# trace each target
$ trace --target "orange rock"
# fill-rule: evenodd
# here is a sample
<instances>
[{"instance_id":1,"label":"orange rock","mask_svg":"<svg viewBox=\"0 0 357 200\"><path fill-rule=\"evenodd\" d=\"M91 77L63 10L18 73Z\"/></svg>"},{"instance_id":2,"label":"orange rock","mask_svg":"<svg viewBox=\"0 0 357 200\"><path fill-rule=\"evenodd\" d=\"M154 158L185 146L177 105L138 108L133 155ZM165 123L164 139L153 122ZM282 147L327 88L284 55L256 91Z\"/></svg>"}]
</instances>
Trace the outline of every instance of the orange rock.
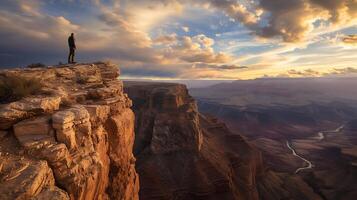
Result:
<instances>
[{"instance_id":1,"label":"orange rock","mask_svg":"<svg viewBox=\"0 0 357 200\"><path fill-rule=\"evenodd\" d=\"M139 191L139 179L135 169L135 159L132 152L134 141L134 115L130 108L131 102L123 92L122 82L118 80L119 70L117 66L109 63L98 63L94 64L79 64L62 67L51 67L47 68L3 70L0 74L12 74L39 78L43 85L43 94L27 97L21 100L0 106L0 128L1 132L0 147L0 155L8 155L11 164L0 162L0 199L58 199L87 200L108 199L137 200ZM26 161L16 160L20 153Z\"/></svg>"}]
</instances>

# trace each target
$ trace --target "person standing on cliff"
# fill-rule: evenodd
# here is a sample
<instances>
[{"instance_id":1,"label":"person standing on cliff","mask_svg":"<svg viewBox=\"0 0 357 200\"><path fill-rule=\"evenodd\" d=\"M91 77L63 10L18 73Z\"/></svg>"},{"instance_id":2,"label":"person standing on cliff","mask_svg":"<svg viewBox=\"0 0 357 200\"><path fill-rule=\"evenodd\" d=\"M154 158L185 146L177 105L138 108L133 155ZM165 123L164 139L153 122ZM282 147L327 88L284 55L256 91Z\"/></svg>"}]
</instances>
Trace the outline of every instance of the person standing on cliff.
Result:
<instances>
[{"instance_id":1,"label":"person standing on cliff","mask_svg":"<svg viewBox=\"0 0 357 200\"><path fill-rule=\"evenodd\" d=\"M70 37L68 39L69 50L68 63L75 63L74 60L75 53L76 47L75 42L74 33L71 33Z\"/></svg>"}]
</instances>

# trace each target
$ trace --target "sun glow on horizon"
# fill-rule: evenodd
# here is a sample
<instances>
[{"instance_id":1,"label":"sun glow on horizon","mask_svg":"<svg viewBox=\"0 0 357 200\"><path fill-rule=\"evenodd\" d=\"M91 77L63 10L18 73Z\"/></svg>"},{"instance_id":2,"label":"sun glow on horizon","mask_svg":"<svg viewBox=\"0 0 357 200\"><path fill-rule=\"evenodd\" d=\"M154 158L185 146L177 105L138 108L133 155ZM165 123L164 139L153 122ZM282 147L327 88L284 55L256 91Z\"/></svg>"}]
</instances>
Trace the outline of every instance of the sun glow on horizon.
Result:
<instances>
[{"instance_id":1,"label":"sun glow on horizon","mask_svg":"<svg viewBox=\"0 0 357 200\"><path fill-rule=\"evenodd\" d=\"M0 42L0 66L11 66L25 65L34 62L43 62L47 64L54 64L64 60L67 53L66 40L70 32L75 32L78 49L78 60L85 62L96 60L109 60L120 65L124 77L147 78L177 80L191 79L218 80L253 79L261 77L317 77L355 73L357 54L357 0L342 0L328 5L328 1L304 0L281 0L277 1L261 0L246 1L186 0L93 0L86 2L78 0L65 1L15 0L5 0L0 2L0 33L3 37Z\"/></svg>"}]
</instances>

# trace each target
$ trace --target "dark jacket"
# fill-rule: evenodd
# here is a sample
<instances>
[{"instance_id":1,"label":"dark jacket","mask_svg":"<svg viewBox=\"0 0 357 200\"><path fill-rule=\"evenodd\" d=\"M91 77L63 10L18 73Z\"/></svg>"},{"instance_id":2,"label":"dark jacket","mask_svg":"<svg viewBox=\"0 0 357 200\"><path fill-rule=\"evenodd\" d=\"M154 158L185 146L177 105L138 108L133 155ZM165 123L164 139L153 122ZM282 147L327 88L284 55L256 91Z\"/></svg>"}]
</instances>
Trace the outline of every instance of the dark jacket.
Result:
<instances>
[{"instance_id":1,"label":"dark jacket","mask_svg":"<svg viewBox=\"0 0 357 200\"><path fill-rule=\"evenodd\" d=\"M75 41L74 37L72 36L71 35L68 39L68 44L70 48L76 48Z\"/></svg>"}]
</instances>

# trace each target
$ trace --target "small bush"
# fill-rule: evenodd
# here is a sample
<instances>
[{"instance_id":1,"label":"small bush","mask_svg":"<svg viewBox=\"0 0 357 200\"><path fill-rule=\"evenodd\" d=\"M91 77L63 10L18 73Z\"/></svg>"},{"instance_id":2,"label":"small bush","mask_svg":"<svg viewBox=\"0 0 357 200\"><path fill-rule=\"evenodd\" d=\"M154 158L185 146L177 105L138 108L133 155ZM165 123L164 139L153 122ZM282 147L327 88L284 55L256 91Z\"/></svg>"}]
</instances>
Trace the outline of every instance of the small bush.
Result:
<instances>
[{"instance_id":1,"label":"small bush","mask_svg":"<svg viewBox=\"0 0 357 200\"><path fill-rule=\"evenodd\" d=\"M27 68L44 68L47 66L41 63L34 63L29 65L28 64Z\"/></svg>"},{"instance_id":2,"label":"small bush","mask_svg":"<svg viewBox=\"0 0 357 200\"><path fill-rule=\"evenodd\" d=\"M80 76L78 78L77 76L77 81L75 81L79 84L86 84L89 78L88 77Z\"/></svg>"},{"instance_id":3,"label":"small bush","mask_svg":"<svg viewBox=\"0 0 357 200\"><path fill-rule=\"evenodd\" d=\"M42 86L39 80L35 79L32 79L19 76L1 76L0 79L0 103L6 103L19 100L24 97L38 93L41 90Z\"/></svg>"}]
</instances>

